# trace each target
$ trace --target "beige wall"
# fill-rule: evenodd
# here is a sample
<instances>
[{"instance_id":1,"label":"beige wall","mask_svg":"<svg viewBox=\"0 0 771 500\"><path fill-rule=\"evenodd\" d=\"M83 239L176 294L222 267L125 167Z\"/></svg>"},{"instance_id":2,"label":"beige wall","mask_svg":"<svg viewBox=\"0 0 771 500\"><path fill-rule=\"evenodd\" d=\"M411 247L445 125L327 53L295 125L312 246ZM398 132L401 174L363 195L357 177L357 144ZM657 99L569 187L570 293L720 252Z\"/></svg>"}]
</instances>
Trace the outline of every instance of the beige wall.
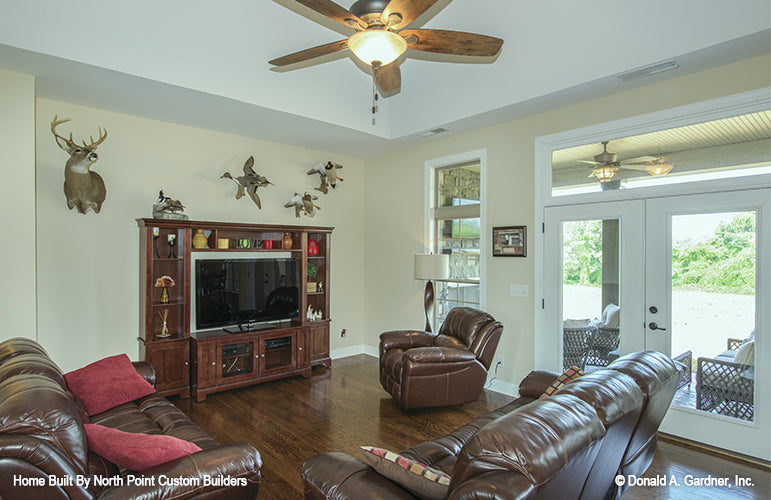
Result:
<instances>
[{"instance_id":1,"label":"beige wall","mask_svg":"<svg viewBox=\"0 0 771 500\"><path fill-rule=\"evenodd\" d=\"M139 309L139 230L134 219L152 216L152 206L160 189L183 202L191 219L204 220L334 226L332 261L332 350L363 343L363 208L364 175L363 160L130 116L38 98L37 105L37 223L39 340L66 371L111 354L127 352L133 360L138 357ZM108 139L98 147L99 159L92 169L104 178L108 195L100 214L80 215L76 210L68 211L62 185L67 155L58 148L48 126L54 115L73 119L56 130L65 133L73 132L76 139L88 139L100 126L108 130ZM336 190L316 201L322 208L314 218L295 219L294 210L283 206L295 191L312 190L319 178L306 175L307 170L321 160L333 160L344 165L343 179ZM263 209L259 211L248 197L235 200L236 184L220 177L225 170L239 176L245 160L252 154L255 158L255 169L276 185L260 190ZM344 339L335 334L343 327L348 333Z\"/></svg>"},{"instance_id":2,"label":"beige wall","mask_svg":"<svg viewBox=\"0 0 771 500\"><path fill-rule=\"evenodd\" d=\"M515 384L533 366L534 282L532 233L536 228L533 187L534 139L539 136L723 96L771 85L769 59L762 57L448 138L368 161L103 111L34 97L34 78L0 70L0 137L11 160L2 168L3 217L6 240L2 250L3 293L0 304L5 327L0 339L22 334L34 338L36 321L39 339L65 371L118 351L138 357L139 270L137 217L149 217L159 188L184 202L192 219L279 223L297 223L292 211L282 206L292 192L312 188L315 181L304 172L318 161L332 159L345 165L341 188L318 200L322 209L314 219L300 219L301 223L336 226L333 238L332 349L353 349L363 344L376 347L380 331L398 328L419 328L422 324L422 284L412 278L412 256L423 248L424 161L479 149L488 151L486 239L492 226L526 224L531 234L527 259L485 257L487 270L485 284L486 308L506 325L499 352L507 358L498 379ZM98 125L108 129L109 137L99 148L100 159L94 169L104 177L109 192L101 214L82 215L67 209L62 187L66 155L57 147L48 127L54 114L73 119L61 128L81 139L97 132ZM247 156L256 156L256 170L278 185L262 190L263 210L258 211L248 199L234 200L234 184L218 177L225 171L238 172ZM527 298L508 297L508 284L527 284L532 295ZM338 337L341 327L349 331L345 339Z\"/></svg>"},{"instance_id":3,"label":"beige wall","mask_svg":"<svg viewBox=\"0 0 771 500\"><path fill-rule=\"evenodd\" d=\"M528 239L528 258L492 258L489 248L486 255L485 306L505 327L498 353L505 355L505 366L498 374L499 380L515 384L534 366L534 253L542 249L533 248L533 233L541 219L534 212L534 139L540 136L702 101L771 85L771 70L768 57L761 57L641 88L428 143L372 160L367 167L365 267L370 278L367 282L366 325L370 343L376 346L378 332L400 328L422 328L422 283L412 279L412 255L423 250L424 212L424 161L481 149L487 150L487 214L484 237L489 240L492 226L526 224L530 233ZM508 284L526 284L531 292L529 298L515 298L508 295Z\"/></svg>"},{"instance_id":4,"label":"beige wall","mask_svg":"<svg viewBox=\"0 0 771 500\"><path fill-rule=\"evenodd\" d=\"M35 90L34 77L0 70L0 148L3 152L0 168L0 212L2 219L3 242L0 246L0 271L2 282L0 289L0 316L2 323L0 341L17 336L36 338L36 282L35 259L35 126L34 114L35 106L34 94Z\"/></svg>"}]
</instances>

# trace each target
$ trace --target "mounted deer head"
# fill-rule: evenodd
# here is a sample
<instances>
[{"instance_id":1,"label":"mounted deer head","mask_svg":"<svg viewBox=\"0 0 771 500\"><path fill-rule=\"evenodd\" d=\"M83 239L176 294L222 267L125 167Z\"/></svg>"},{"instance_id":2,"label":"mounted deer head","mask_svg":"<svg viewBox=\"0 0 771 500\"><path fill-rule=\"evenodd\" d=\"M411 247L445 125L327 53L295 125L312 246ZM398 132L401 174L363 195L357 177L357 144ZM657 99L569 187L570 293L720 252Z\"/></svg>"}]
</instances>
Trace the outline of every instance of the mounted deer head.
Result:
<instances>
[{"instance_id":1,"label":"mounted deer head","mask_svg":"<svg viewBox=\"0 0 771 500\"><path fill-rule=\"evenodd\" d=\"M76 206L79 213L86 214L90 208L96 213L100 212L102 204L106 197L106 188L103 180L100 175L95 172L90 171L90 167L99 159L95 149L107 138L107 131L99 128L99 137L95 142L91 136L89 145L84 140L82 147L73 140L72 132L68 139L58 134L55 130L57 126L71 120L67 119L59 120L56 114L51 124L51 130L60 148L68 154L69 158L65 166L65 175L64 190L69 210Z\"/></svg>"}]
</instances>

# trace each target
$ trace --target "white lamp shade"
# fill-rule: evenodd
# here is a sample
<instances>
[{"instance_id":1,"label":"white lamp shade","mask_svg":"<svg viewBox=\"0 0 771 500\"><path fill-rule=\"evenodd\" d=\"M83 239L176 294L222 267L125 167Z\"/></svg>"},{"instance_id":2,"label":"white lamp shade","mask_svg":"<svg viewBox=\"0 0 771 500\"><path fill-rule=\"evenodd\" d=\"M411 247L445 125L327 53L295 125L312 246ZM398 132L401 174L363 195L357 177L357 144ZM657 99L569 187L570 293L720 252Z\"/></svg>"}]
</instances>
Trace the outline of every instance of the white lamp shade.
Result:
<instances>
[{"instance_id":1,"label":"white lamp shade","mask_svg":"<svg viewBox=\"0 0 771 500\"><path fill-rule=\"evenodd\" d=\"M371 65L375 61L380 61L381 65L386 65L392 62L405 52L408 46L407 42L400 36L392 32L385 30L372 30L370 31L361 31L353 34L348 40L348 46L357 57L364 62Z\"/></svg>"},{"instance_id":2,"label":"white lamp shade","mask_svg":"<svg viewBox=\"0 0 771 500\"><path fill-rule=\"evenodd\" d=\"M414 257L414 278L418 280L439 280L449 278L449 255L445 254L416 254Z\"/></svg>"}]
</instances>

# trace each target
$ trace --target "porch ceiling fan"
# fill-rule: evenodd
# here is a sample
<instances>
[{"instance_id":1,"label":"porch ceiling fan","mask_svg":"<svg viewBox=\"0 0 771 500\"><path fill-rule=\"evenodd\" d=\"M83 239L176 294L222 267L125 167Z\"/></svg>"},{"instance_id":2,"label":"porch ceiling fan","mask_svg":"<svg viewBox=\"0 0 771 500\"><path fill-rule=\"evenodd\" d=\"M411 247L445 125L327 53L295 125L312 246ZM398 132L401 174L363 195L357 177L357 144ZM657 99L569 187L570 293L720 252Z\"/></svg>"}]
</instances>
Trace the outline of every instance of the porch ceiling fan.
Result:
<instances>
[{"instance_id":1,"label":"porch ceiling fan","mask_svg":"<svg viewBox=\"0 0 771 500\"><path fill-rule=\"evenodd\" d=\"M665 156L642 156L621 161L618 161L618 154L609 152L607 148L609 141L602 141L603 152L594 156L594 161L584 160L577 160L578 162L593 165L595 165L588 177L595 177L602 183L606 183L612 180L619 169L627 169L632 170L645 171L654 176L658 176L665 175L671 171L674 165L665 162L669 158Z\"/></svg>"},{"instance_id":2,"label":"porch ceiling fan","mask_svg":"<svg viewBox=\"0 0 771 500\"><path fill-rule=\"evenodd\" d=\"M279 67L294 64L350 48L356 57L371 67L377 85L383 95L391 95L397 92L401 85L399 58L408 48L428 52L467 56L492 57L499 53L503 43L501 39L489 36L457 31L422 29L403 29L440 0L358 0L348 10L330 0L294 0L299 3L356 31L349 38L296 52L270 61L269 63Z\"/></svg>"}]
</instances>

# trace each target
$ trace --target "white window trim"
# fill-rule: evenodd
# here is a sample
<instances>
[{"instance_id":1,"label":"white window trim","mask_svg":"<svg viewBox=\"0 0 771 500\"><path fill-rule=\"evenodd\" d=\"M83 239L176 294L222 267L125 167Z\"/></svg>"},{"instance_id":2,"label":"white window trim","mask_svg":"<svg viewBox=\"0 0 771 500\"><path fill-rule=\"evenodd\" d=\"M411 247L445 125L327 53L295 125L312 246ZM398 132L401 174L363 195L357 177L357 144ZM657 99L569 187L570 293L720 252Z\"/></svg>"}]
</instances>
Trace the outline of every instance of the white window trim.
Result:
<instances>
[{"instance_id":1,"label":"white window trim","mask_svg":"<svg viewBox=\"0 0 771 500\"><path fill-rule=\"evenodd\" d=\"M554 206L629 200L659 196L674 196L686 194L700 194L767 187L771 187L771 173L732 179L726 179L642 188L613 192L588 193L556 197L551 195L552 151L591 143L620 138L767 110L771 107L771 86L760 89L660 111L539 137L535 139L535 160L534 165L535 187L535 212L538 226L543 224L545 207ZM534 298L534 327L536 338L540 337L545 325L541 300L544 296L544 233L536 230L534 234L534 263L535 269ZM546 347L535 341L535 369L542 368L538 361L544 359Z\"/></svg>"},{"instance_id":2,"label":"white window trim","mask_svg":"<svg viewBox=\"0 0 771 500\"><path fill-rule=\"evenodd\" d=\"M488 236L486 221L487 192L486 179L487 149L481 149L425 161L424 166L424 252L428 253L432 251L435 234L433 220L433 210L435 191L435 169L466 163L479 161L480 166L480 204L479 208L480 226L480 308L484 310L486 302L486 263Z\"/></svg>"}]
</instances>

